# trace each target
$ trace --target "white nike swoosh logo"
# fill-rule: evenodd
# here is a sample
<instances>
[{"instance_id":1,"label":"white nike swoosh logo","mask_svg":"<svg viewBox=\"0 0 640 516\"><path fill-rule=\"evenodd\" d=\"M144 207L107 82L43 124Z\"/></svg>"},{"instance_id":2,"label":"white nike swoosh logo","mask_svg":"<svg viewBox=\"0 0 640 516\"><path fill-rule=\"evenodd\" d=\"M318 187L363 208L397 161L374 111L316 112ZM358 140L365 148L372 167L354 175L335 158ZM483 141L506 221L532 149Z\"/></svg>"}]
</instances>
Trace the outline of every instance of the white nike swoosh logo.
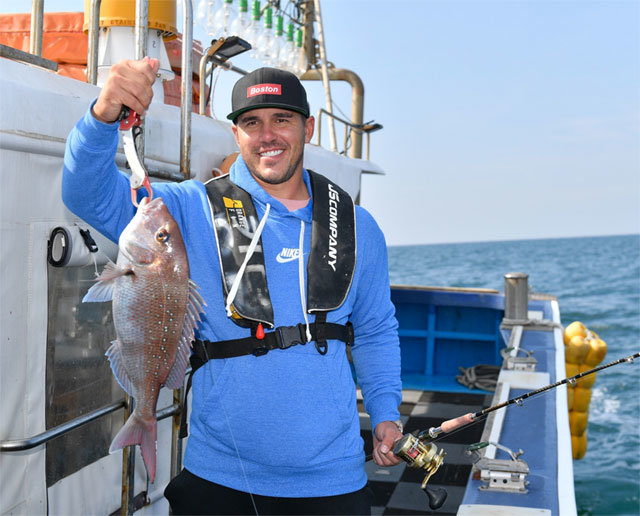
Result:
<instances>
[{"instance_id":1,"label":"white nike swoosh logo","mask_svg":"<svg viewBox=\"0 0 640 516\"><path fill-rule=\"evenodd\" d=\"M281 254L278 254L276 258L277 262L281 263L285 263L293 261L298 259L298 256L284 257L281 256Z\"/></svg>"}]
</instances>

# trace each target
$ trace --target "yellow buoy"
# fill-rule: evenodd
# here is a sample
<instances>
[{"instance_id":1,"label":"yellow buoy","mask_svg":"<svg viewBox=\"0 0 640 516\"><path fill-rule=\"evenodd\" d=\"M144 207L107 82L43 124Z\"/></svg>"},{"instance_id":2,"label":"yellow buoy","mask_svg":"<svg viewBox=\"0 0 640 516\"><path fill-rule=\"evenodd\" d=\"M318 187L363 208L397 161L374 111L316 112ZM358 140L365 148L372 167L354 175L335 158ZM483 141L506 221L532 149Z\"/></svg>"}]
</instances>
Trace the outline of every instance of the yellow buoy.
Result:
<instances>
[{"instance_id":1,"label":"yellow buoy","mask_svg":"<svg viewBox=\"0 0 640 516\"><path fill-rule=\"evenodd\" d=\"M580 366L577 364L570 363L566 362L565 365L566 373L566 377L569 378L578 374L579 374L580 370Z\"/></svg>"},{"instance_id":2,"label":"yellow buoy","mask_svg":"<svg viewBox=\"0 0 640 516\"><path fill-rule=\"evenodd\" d=\"M573 407L574 401L574 387L569 385L567 385L567 394L568 410L571 411Z\"/></svg>"},{"instance_id":3,"label":"yellow buoy","mask_svg":"<svg viewBox=\"0 0 640 516\"><path fill-rule=\"evenodd\" d=\"M598 373L593 373L578 380L576 384L579 387L586 389L590 389L594 384ZM583 365L578 366L580 374L581 373L589 370L593 368L586 364L581 364Z\"/></svg>"},{"instance_id":4,"label":"yellow buoy","mask_svg":"<svg viewBox=\"0 0 640 516\"><path fill-rule=\"evenodd\" d=\"M579 436L585 433L587 427L588 421L588 412L580 412L573 409L569 414L570 432L572 436ZM574 392L574 406L575 404L575 390Z\"/></svg>"},{"instance_id":5,"label":"yellow buoy","mask_svg":"<svg viewBox=\"0 0 640 516\"><path fill-rule=\"evenodd\" d=\"M589 366L594 367L601 363L605 356L607 352L607 346L605 342L598 338L593 339L588 340L590 350L589 348L587 355L585 356L584 363Z\"/></svg>"},{"instance_id":6,"label":"yellow buoy","mask_svg":"<svg viewBox=\"0 0 640 516\"><path fill-rule=\"evenodd\" d=\"M578 365L582 364L586 356L590 349L590 346L586 340L580 335L575 335L570 339L568 344L565 347L565 361L569 363Z\"/></svg>"},{"instance_id":7,"label":"yellow buoy","mask_svg":"<svg viewBox=\"0 0 640 516\"><path fill-rule=\"evenodd\" d=\"M583 458L586 452L587 448L587 434L585 433L579 436L571 435L572 447L572 454L574 460L578 460Z\"/></svg>"},{"instance_id":8,"label":"yellow buoy","mask_svg":"<svg viewBox=\"0 0 640 516\"><path fill-rule=\"evenodd\" d=\"M592 392L590 388L585 388L578 386L574 388L574 398L573 402L572 411L587 413L589 408L590 401Z\"/></svg>"},{"instance_id":9,"label":"yellow buoy","mask_svg":"<svg viewBox=\"0 0 640 516\"><path fill-rule=\"evenodd\" d=\"M585 325L579 321L575 321L567 326L564 331L564 344L567 346L572 337L576 336L580 336L584 339L587 335L587 329Z\"/></svg>"}]
</instances>

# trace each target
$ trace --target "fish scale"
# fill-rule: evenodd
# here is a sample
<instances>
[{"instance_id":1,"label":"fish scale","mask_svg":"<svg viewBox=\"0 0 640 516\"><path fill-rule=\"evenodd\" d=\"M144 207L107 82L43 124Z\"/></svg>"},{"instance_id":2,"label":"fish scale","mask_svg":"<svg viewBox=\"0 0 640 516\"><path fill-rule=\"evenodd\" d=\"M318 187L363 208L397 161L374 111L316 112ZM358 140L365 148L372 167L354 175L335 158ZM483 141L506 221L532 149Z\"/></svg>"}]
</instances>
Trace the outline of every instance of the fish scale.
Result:
<instances>
[{"instance_id":1,"label":"fish scale","mask_svg":"<svg viewBox=\"0 0 640 516\"><path fill-rule=\"evenodd\" d=\"M189 278L188 260L179 227L160 198L148 202L146 198L141 201L137 213L122 233L119 240L119 256L116 264L109 263L83 301L112 301L112 309L117 338L107 352L113 373L124 390L135 399L134 411L111 443L110 453L129 445L140 444L142 454L151 482L155 480L157 427L156 406L160 390L163 385L176 390L183 385L195 327L205 304L197 291L197 286Z\"/></svg>"}]
</instances>

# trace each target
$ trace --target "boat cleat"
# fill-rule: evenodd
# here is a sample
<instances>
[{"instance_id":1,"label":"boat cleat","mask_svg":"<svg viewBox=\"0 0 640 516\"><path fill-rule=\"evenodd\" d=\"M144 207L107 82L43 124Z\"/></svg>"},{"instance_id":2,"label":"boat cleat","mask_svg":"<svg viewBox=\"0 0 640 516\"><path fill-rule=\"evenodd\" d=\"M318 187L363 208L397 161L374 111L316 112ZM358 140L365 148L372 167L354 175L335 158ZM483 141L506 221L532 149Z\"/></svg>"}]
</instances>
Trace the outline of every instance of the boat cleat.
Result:
<instances>
[{"instance_id":1,"label":"boat cleat","mask_svg":"<svg viewBox=\"0 0 640 516\"><path fill-rule=\"evenodd\" d=\"M489 442L483 442L472 445L468 449L466 453L470 455L475 453L473 478L478 479L485 483L478 488L483 491L491 491L515 493L528 493L527 487L529 483L526 479L530 471L527 463L518 457L524 453L521 449L516 454L508 448L497 443ZM497 459L488 457L477 451L489 445L493 445L505 451L510 455L511 459Z\"/></svg>"}]
</instances>

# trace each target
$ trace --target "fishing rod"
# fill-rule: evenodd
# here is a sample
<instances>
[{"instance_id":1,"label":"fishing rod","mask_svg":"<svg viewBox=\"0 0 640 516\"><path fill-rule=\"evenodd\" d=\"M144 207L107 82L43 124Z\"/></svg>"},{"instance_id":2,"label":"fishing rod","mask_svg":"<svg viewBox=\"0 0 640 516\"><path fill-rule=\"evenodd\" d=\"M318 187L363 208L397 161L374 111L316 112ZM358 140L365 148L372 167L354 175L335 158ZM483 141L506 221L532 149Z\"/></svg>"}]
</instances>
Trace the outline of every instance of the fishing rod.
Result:
<instances>
[{"instance_id":1,"label":"fishing rod","mask_svg":"<svg viewBox=\"0 0 640 516\"><path fill-rule=\"evenodd\" d=\"M433 427L418 434L417 438L423 441L430 438L433 439L443 433L448 433L472 423L492 412L510 405L515 404L522 406L524 400L565 384L575 385L578 380L584 377L610 367L623 363L632 363L634 359L640 357L640 352L630 355L580 373L573 376L513 398L475 413L469 413L444 422L438 427Z\"/></svg>"},{"instance_id":2,"label":"fishing rod","mask_svg":"<svg viewBox=\"0 0 640 516\"><path fill-rule=\"evenodd\" d=\"M633 354L594 368L534 390L474 413L469 413L443 422L440 426L417 432L406 434L395 443L393 454L405 461L412 469L423 469L427 472L421 486L429 498L429 505L432 510L440 509L448 495L443 488L427 488L427 482L443 463L446 453L433 443L445 437L440 435L454 433L483 420L487 414L513 404L523 405L524 400L565 384L575 385L577 381L587 376L616 365L623 363L632 363L636 358L640 358L640 352ZM372 460L372 455L368 455L365 460Z\"/></svg>"}]
</instances>

